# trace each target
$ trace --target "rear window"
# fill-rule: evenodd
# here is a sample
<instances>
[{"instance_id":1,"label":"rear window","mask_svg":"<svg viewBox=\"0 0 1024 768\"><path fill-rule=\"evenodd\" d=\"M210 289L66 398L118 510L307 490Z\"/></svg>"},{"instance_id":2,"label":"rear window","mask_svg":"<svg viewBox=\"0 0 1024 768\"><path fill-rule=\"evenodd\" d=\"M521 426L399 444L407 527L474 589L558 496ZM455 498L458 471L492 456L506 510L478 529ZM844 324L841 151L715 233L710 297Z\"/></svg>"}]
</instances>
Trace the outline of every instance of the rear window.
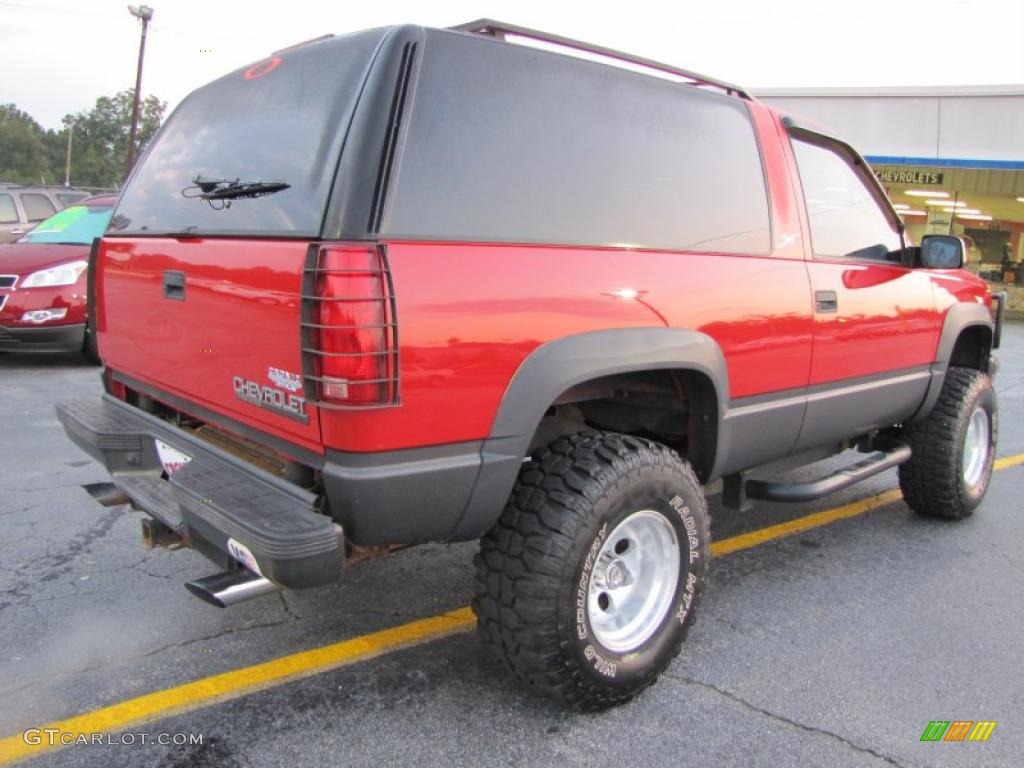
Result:
<instances>
[{"instance_id":1,"label":"rear window","mask_svg":"<svg viewBox=\"0 0 1024 768\"><path fill-rule=\"evenodd\" d=\"M10 194L0 194L0 224L8 224L18 222L18 215L13 198Z\"/></svg>"},{"instance_id":2,"label":"rear window","mask_svg":"<svg viewBox=\"0 0 1024 768\"><path fill-rule=\"evenodd\" d=\"M769 211L761 159L748 109L741 99L604 65L514 45L433 30L428 36L396 188L383 226L386 236L405 239L436 239L646 247L681 250L764 253L770 249Z\"/></svg>"},{"instance_id":3,"label":"rear window","mask_svg":"<svg viewBox=\"0 0 1024 768\"><path fill-rule=\"evenodd\" d=\"M22 238L22 242L40 243L91 244L94 239L102 235L107 226L113 210L112 206L95 206L73 205L57 213L40 223L30 232Z\"/></svg>"},{"instance_id":4,"label":"rear window","mask_svg":"<svg viewBox=\"0 0 1024 768\"><path fill-rule=\"evenodd\" d=\"M351 113L375 51L386 30L372 30L298 47L226 76L190 94L171 115L123 193L111 225L111 234L159 235L169 233L303 237L316 237L320 230L326 204ZM247 182L286 182L290 188L261 197L218 202L214 206L196 198L193 179L197 177Z\"/></svg>"},{"instance_id":5,"label":"rear window","mask_svg":"<svg viewBox=\"0 0 1024 768\"><path fill-rule=\"evenodd\" d=\"M50 199L44 195L36 193L22 193L20 197L27 218L29 222L41 221L56 212L56 208Z\"/></svg>"}]
</instances>

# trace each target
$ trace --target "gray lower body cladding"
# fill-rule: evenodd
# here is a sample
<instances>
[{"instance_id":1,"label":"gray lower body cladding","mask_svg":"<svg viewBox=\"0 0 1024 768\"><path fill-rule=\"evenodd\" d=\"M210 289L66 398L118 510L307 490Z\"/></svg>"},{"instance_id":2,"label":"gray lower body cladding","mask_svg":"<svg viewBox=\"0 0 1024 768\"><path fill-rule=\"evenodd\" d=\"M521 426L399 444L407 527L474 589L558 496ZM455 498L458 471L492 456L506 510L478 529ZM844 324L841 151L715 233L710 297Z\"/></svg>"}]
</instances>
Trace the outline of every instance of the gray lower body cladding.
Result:
<instances>
[{"instance_id":1,"label":"gray lower body cladding","mask_svg":"<svg viewBox=\"0 0 1024 768\"><path fill-rule=\"evenodd\" d=\"M60 353L82 351L85 335L85 324L73 324L41 327L18 327L0 326L0 352L43 352Z\"/></svg>"},{"instance_id":2,"label":"gray lower body cladding","mask_svg":"<svg viewBox=\"0 0 1024 768\"><path fill-rule=\"evenodd\" d=\"M315 511L315 496L201 440L189 433L108 395L103 398L57 404L57 414L71 440L108 469L116 486L138 507L189 540L201 539L195 547L222 566L233 559L282 587L293 588L315 587L336 580L341 572L344 549L340 528L329 518ZM157 439L184 453L192 459L167 477L157 450Z\"/></svg>"},{"instance_id":3,"label":"gray lower body cladding","mask_svg":"<svg viewBox=\"0 0 1024 768\"><path fill-rule=\"evenodd\" d=\"M348 536L354 543L371 545L420 543L455 539L464 540L480 537L493 524L493 520L485 520L482 527L465 532L456 529L480 480L482 440L401 450L358 454L329 451L322 469L323 484L332 515L343 523ZM504 505L504 499L495 494L489 501L495 518Z\"/></svg>"}]
</instances>

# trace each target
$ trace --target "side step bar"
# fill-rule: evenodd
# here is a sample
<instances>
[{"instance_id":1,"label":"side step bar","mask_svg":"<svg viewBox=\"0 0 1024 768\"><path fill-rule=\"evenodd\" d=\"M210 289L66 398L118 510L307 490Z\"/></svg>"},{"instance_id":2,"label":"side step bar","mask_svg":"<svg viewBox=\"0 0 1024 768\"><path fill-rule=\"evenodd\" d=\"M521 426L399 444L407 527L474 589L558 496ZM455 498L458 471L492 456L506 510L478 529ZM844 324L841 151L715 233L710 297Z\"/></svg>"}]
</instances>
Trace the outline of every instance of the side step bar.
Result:
<instances>
[{"instance_id":1,"label":"side step bar","mask_svg":"<svg viewBox=\"0 0 1024 768\"><path fill-rule=\"evenodd\" d=\"M904 463L911 458L912 452L909 445L894 440L890 441L877 440L872 444L879 449L851 465L819 479L804 483L773 482L756 480L749 480L744 483L744 491L748 498L778 502L793 503L812 501L848 487L863 480Z\"/></svg>"}]
</instances>

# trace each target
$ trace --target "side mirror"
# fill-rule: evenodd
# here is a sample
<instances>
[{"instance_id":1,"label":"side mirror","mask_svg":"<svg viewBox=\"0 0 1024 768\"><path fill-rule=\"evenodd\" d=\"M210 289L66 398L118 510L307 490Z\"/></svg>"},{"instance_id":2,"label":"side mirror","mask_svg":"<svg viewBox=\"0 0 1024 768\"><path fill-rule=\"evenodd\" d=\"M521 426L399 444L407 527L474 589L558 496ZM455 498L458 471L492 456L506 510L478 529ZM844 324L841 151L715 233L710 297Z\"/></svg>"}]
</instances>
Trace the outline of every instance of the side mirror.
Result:
<instances>
[{"instance_id":1,"label":"side mirror","mask_svg":"<svg viewBox=\"0 0 1024 768\"><path fill-rule=\"evenodd\" d=\"M963 239L959 237L950 235L925 235L922 239L920 250L920 262L922 267L930 269L960 269L963 265L967 249Z\"/></svg>"}]
</instances>

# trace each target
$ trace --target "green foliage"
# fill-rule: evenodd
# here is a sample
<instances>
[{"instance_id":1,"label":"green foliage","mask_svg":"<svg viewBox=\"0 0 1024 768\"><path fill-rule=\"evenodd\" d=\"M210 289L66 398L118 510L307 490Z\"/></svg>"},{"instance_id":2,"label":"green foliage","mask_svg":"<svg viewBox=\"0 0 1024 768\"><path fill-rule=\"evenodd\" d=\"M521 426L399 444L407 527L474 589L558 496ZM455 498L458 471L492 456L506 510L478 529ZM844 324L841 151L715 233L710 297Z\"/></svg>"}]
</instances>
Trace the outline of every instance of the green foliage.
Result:
<instances>
[{"instance_id":1,"label":"green foliage","mask_svg":"<svg viewBox=\"0 0 1024 768\"><path fill-rule=\"evenodd\" d=\"M47 131L13 104L0 105L0 180L24 183L61 183L64 177L68 129L73 131L72 146L71 183L76 186L113 188L120 185L124 177L133 102L133 90L125 90L113 96L98 98L92 109L64 117L62 130ZM142 153L161 124L167 104L151 95L142 101L137 136L137 158Z\"/></svg>"},{"instance_id":2,"label":"green foliage","mask_svg":"<svg viewBox=\"0 0 1024 768\"><path fill-rule=\"evenodd\" d=\"M72 180L75 184L112 187L120 183L124 175L133 102L133 91L125 90L112 97L99 97L92 110L64 117L65 132L69 125L73 126ZM152 95L141 102L138 132L138 155L142 153L162 121L166 104ZM66 133L62 131L63 137L66 142Z\"/></svg>"},{"instance_id":3,"label":"green foliage","mask_svg":"<svg viewBox=\"0 0 1024 768\"><path fill-rule=\"evenodd\" d=\"M28 183L38 183L43 179L53 181L47 145L45 140L46 132L27 114L19 109L13 104L0 105L0 180Z\"/></svg>"}]
</instances>

